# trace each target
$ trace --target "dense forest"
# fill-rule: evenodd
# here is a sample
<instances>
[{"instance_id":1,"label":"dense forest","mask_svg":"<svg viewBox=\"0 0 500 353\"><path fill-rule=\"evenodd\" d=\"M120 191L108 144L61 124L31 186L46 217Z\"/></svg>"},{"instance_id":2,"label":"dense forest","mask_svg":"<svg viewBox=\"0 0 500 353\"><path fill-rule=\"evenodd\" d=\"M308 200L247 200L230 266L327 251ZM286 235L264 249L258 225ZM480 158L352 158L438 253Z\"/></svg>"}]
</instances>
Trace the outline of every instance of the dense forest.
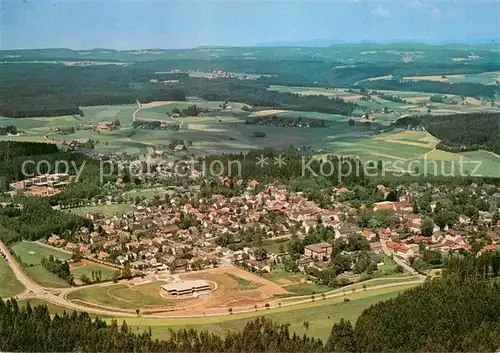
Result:
<instances>
[{"instance_id":1,"label":"dense forest","mask_svg":"<svg viewBox=\"0 0 500 353\"><path fill-rule=\"evenodd\" d=\"M393 125L400 128L414 128L425 127L428 132L441 140L438 146L440 149L453 152L471 151L481 149L500 153L500 114L496 113L472 113L468 114L457 114L441 116L414 116L398 119Z\"/></svg>"},{"instance_id":2,"label":"dense forest","mask_svg":"<svg viewBox=\"0 0 500 353\"><path fill-rule=\"evenodd\" d=\"M477 83L452 83L429 81L417 81L409 80L393 79L391 80L382 80L364 81L361 85L364 89L387 90L412 91L459 95L463 96L492 98L496 95L500 93L499 85L485 85Z\"/></svg>"},{"instance_id":3,"label":"dense forest","mask_svg":"<svg viewBox=\"0 0 500 353\"><path fill-rule=\"evenodd\" d=\"M133 333L125 321L120 325L113 319L110 325L98 318L93 319L86 313L56 314L52 318L46 305L32 307L28 304L20 308L16 300L0 301L0 351L59 352L75 351L86 352L104 351L109 352L373 352L399 352L403 351L420 352L492 352L500 348L500 283L490 281L491 277L498 273L500 254L496 253L483 257L452 258L441 278L430 280L418 287L404 292L395 298L380 302L365 310L354 325L343 319L332 325L331 334L325 342L312 338L291 333L288 324L275 322L266 318L258 318L247 323L242 331L228 331L225 338L207 331L186 330L171 331L170 339L163 341L153 339L150 330L143 333Z\"/></svg>"},{"instance_id":4,"label":"dense forest","mask_svg":"<svg viewBox=\"0 0 500 353\"><path fill-rule=\"evenodd\" d=\"M58 146L54 144L33 142L20 142L4 141L0 141L0 162L8 162L13 158L30 156L48 154L56 153L59 151Z\"/></svg>"},{"instance_id":5,"label":"dense forest","mask_svg":"<svg viewBox=\"0 0 500 353\"><path fill-rule=\"evenodd\" d=\"M50 316L47 306L37 306L32 308L29 304L21 309L15 299L4 302L0 300L0 351L46 352L68 352L72 351L85 352L319 352L324 349L321 341L311 338L290 333L288 325L275 323L270 320L262 318L249 322L241 332L231 332L224 338L206 331L184 330L173 332L169 340L161 341L153 339L150 331L139 334L132 332L124 321L120 327L114 319L110 325L98 318L93 319L86 313L78 313Z\"/></svg>"},{"instance_id":6,"label":"dense forest","mask_svg":"<svg viewBox=\"0 0 500 353\"><path fill-rule=\"evenodd\" d=\"M500 283L489 281L494 276L498 276L500 265L500 253L496 252L477 258L471 255L464 259L452 258L451 262L444 271L442 279L434 280L400 295L396 298L381 302L365 310L355 324L355 344L358 350L364 352L381 352L400 351L423 352L472 352L492 352L500 348Z\"/></svg>"},{"instance_id":7,"label":"dense forest","mask_svg":"<svg viewBox=\"0 0 500 353\"><path fill-rule=\"evenodd\" d=\"M226 58L209 60L156 60L132 63L128 65L101 65L81 67L71 67L61 64L6 63L0 67L2 82L0 89L0 115L14 117L52 116L73 114L78 115L84 114L78 107L96 105L133 104L138 100L144 103L157 100L186 100L186 96L196 96L209 100L236 101L255 106L266 106L351 116L356 104L322 96L302 96L269 91L268 87L272 84L299 86L334 87L363 87L369 89L407 90L490 98L498 93L498 85L483 85L475 83L460 83L452 84L428 81L405 81L398 79L406 75L428 74L471 73L500 70L498 65L493 63L466 65L458 63L446 65L427 63L416 63L410 67L400 63L364 63L335 69L338 62L323 60L242 60ZM249 74L263 74L260 78L253 80L228 79L212 80L190 77L184 73L165 74L172 70L212 70L216 69ZM394 80L365 81L367 78L393 74ZM162 82L171 79L181 80L173 86Z\"/></svg>"},{"instance_id":8,"label":"dense forest","mask_svg":"<svg viewBox=\"0 0 500 353\"><path fill-rule=\"evenodd\" d=\"M47 199L18 197L15 201L15 205L20 204L22 208L13 205L4 207L0 207L0 229L5 230L0 233L0 240L8 243L12 243L23 239L32 240L36 240L54 234L60 235L67 239L71 239L73 233L83 227L93 229L93 223L86 218L74 214L53 210Z\"/></svg>"},{"instance_id":9,"label":"dense forest","mask_svg":"<svg viewBox=\"0 0 500 353\"><path fill-rule=\"evenodd\" d=\"M134 103L138 100L142 102L148 102L158 100L185 100L185 94L181 90L150 84L146 73L123 67L112 65L105 67L89 67L83 68L60 65L25 64L5 64L0 66L0 77L2 77L2 84L0 88L0 115L11 117L57 116L61 115L80 114L79 106L103 105ZM143 82L144 84L133 86L137 82Z\"/></svg>"}]
</instances>

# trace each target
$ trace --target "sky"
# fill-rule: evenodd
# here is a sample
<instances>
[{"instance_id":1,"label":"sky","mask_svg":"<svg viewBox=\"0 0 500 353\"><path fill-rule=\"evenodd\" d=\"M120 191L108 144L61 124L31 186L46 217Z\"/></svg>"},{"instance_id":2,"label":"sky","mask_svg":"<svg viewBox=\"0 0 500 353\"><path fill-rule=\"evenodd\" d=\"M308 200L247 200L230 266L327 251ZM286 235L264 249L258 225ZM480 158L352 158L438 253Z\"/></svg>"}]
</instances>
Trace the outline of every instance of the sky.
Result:
<instances>
[{"instance_id":1,"label":"sky","mask_svg":"<svg viewBox=\"0 0 500 353\"><path fill-rule=\"evenodd\" d=\"M412 0L371 1L367 0L129 0L0 0L0 49L67 48L82 50L97 48L107 48L120 50L161 48L166 49L191 48L199 46L251 46L261 43L286 42L301 42L320 39L350 42L367 41L384 43L394 41L415 41L433 44L457 42L465 43L480 40L498 40L500 36L500 0L481 1L475 0L440 0L436 1Z\"/></svg>"}]
</instances>

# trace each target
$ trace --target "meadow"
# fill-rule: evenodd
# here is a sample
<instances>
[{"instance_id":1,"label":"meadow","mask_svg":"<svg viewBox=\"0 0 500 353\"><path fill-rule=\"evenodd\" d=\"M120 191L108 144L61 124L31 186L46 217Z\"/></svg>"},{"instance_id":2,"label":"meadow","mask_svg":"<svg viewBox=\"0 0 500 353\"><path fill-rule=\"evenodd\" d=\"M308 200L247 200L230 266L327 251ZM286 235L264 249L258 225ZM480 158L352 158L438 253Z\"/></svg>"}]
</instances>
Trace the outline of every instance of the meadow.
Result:
<instances>
[{"instance_id":1,"label":"meadow","mask_svg":"<svg viewBox=\"0 0 500 353\"><path fill-rule=\"evenodd\" d=\"M427 168L428 173L449 175L457 172L455 164L462 156L466 161L479 159L482 163L477 173L486 176L498 176L499 158L486 152L450 153L434 150L439 141L424 131L393 131L389 133L380 133L401 116L411 114L427 114L429 108L432 115L500 110L484 100L478 101L468 97L465 104L450 104L430 102L431 93L404 91L377 91L381 94L392 95L404 99L406 103L393 102L373 95L370 101L361 100L362 96L342 88L297 87L271 85L268 89L280 92L307 95L324 95L341 98L358 104L361 108L354 112L359 117L367 111L376 119L374 124L348 124L352 117L321 113L276 109L254 109L250 112L243 111L243 103L228 102L229 109L221 109L222 101L207 101L193 97L181 102L172 101L143 104L136 115L136 119L155 120L173 122L181 127L177 130L145 130L132 128L133 114L138 109L138 105L83 107L84 116L70 116L16 119L0 118L0 126L13 124L27 133L19 136L0 136L0 139L62 143L75 139L91 139L97 141L94 153L111 154L126 153L144 159L156 158L151 155L154 150L164 151L163 160L174 161L184 157L246 152L258 149L269 148L307 147L319 154L333 154L356 157L364 161L384 162L388 171L406 173ZM321 119L328 122L328 127L307 128L271 126L247 123L255 117L276 116L287 119ZM184 109L193 104L212 110L208 113L173 119L171 115L173 108ZM111 131L94 131L89 124L114 119L121 120L119 129ZM167 146L174 140L183 140L187 147L184 151L174 151ZM75 134L65 135L54 132L54 127L76 127ZM143 192L145 198L160 196L161 191ZM121 206L112 206L107 209L110 214L119 213ZM427 160L441 162L437 168ZM263 133L266 137L255 137L256 133ZM473 165L464 168L472 173ZM88 212L87 208L75 212ZM475 74L481 78L489 75Z\"/></svg>"},{"instance_id":2,"label":"meadow","mask_svg":"<svg viewBox=\"0 0 500 353\"><path fill-rule=\"evenodd\" d=\"M0 255L0 277L3 283L0 287L0 298L12 297L19 294L23 292L25 288L17 279L14 274L12 270L5 260Z\"/></svg>"},{"instance_id":3,"label":"meadow","mask_svg":"<svg viewBox=\"0 0 500 353\"><path fill-rule=\"evenodd\" d=\"M90 287L75 291L67 295L68 300L87 303L91 305L102 306L133 311L140 309L151 307L163 307L175 305L173 302L163 298L158 295L160 288L164 283L160 282L132 286L121 284L99 287Z\"/></svg>"},{"instance_id":4,"label":"meadow","mask_svg":"<svg viewBox=\"0 0 500 353\"><path fill-rule=\"evenodd\" d=\"M295 332L300 335L307 333L312 336L325 340L330 333L331 326L342 318L355 322L358 316L368 307L382 300L386 300L397 296L399 292L412 288L412 285L398 287L381 289L369 291L361 291L329 299L318 299L307 303L290 306L284 306L280 308L263 309L253 312L214 317L177 319L164 319L160 320L144 318L126 318L128 325L136 327L140 330L147 330L150 326L154 337L167 340L170 335L170 329L176 330L181 329L204 329L224 336L228 330L241 330L249 320L262 316L270 318L280 323L290 323L290 332ZM309 324L307 330L304 321Z\"/></svg>"},{"instance_id":5,"label":"meadow","mask_svg":"<svg viewBox=\"0 0 500 353\"><path fill-rule=\"evenodd\" d=\"M121 215L121 214L133 211L133 204L129 203L123 203L119 204L102 205L81 207L77 208L67 209L65 211L79 215L83 217L86 217L88 213L96 212L100 212L106 215L106 216Z\"/></svg>"},{"instance_id":6,"label":"meadow","mask_svg":"<svg viewBox=\"0 0 500 353\"><path fill-rule=\"evenodd\" d=\"M117 270L113 268L106 266L94 263L87 261L81 261L76 263L72 263L70 267L72 275L77 278L84 276L92 280L92 273L96 274L99 273L101 277L99 278L102 280L111 280Z\"/></svg>"},{"instance_id":7,"label":"meadow","mask_svg":"<svg viewBox=\"0 0 500 353\"><path fill-rule=\"evenodd\" d=\"M263 316L270 318L280 323L290 323L290 331L301 335L305 333L324 340L330 335L331 326L342 318L349 320L353 323L365 309L381 301L396 297L401 292L413 288L415 285L403 285L396 287L365 291L359 291L355 293L348 293L344 296L327 299L317 299L308 303L286 307L262 309L252 312L211 317L159 319L138 317L125 314L118 320L120 324L122 320L127 322L128 328L138 332L151 330L153 337L160 339L169 339L171 330L188 329L206 330L223 336L232 330L241 330L249 320ZM22 306L28 302L32 305L47 305L51 314L61 314L68 310L39 299L31 299L18 302ZM113 318L104 318L109 324ZM304 322L308 323L307 330Z\"/></svg>"},{"instance_id":8,"label":"meadow","mask_svg":"<svg viewBox=\"0 0 500 353\"><path fill-rule=\"evenodd\" d=\"M32 265L40 265L43 257L48 257L51 255L58 259L65 260L69 260L71 257L71 253L53 248L36 242L23 241L13 245L12 249L18 258L19 257L25 264Z\"/></svg>"},{"instance_id":9,"label":"meadow","mask_svg":"<svg viewBox=\"0 0 500 353\"><path fill-rule=\"evenodd\" d=\"M41 264L42 258L47 257L51 255L62 260L67 260L71 258L71 253L60 250L35 242L22 241L13 245L12 250L17 257L20 258L24 266L25 271L29 277L43 286L48 287L69 287L70 285L65 281L45 269Z\"/></svg>"}]
</instances>

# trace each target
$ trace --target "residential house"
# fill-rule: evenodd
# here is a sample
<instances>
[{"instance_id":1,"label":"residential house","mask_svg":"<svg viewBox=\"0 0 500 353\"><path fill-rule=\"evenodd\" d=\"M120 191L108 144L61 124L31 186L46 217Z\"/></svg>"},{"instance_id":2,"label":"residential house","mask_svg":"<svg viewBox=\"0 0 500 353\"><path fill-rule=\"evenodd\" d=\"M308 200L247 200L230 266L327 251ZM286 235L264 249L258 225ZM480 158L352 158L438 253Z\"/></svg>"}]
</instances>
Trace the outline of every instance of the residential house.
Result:
<instances>
[{"instance_id":1,"label":"residential house","mask_svg":"<svg viewBox=\"0 0 500 353\"><path fill-rule=\"evenodd\" d=\"M321 243L313 244L305 246L304 253L305 257L308 257L317 260L323 260L324 258L329 259L331 258L333 248L331 244L324 242Z\"/></svg>"}]
</instances>

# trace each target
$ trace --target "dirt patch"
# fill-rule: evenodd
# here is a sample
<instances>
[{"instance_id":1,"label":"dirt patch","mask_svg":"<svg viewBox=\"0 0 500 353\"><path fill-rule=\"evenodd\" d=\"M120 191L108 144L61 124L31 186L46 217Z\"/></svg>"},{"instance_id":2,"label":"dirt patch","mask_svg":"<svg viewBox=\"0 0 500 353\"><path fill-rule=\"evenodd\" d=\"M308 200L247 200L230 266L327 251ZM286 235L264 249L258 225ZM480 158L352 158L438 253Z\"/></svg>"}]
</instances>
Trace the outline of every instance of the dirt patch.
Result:
<instances>
[{"instance_id":1,"label":"dirt patch","mask_svg":"<svg viewBox=\"0 0 500 353\"><path fill-rule=\"evenodd\" d=\"M364 96L360 95L352 95L350 96L343 96L342 99L346 101L358 100Z\"/></svg>"},{"instance_id":2,"label":"dirt patch","mask_svg":"<svg viewBox=\"0 0 500 353\"><path fill-rule=\"evenodd\" d=\"M422 97L422 96L420 97L411 97L405 98L406 101L411 103L418 102L429 101L430 99L430 97L428 96Z\"/></svg>"},{"instance_id":3,"label":"dirt patch","mask_svg":"<svg viewBox=\"0 0 500 353\"><path fill-rule=\"evenodd\" d=\"M415 76L403 77L404 80L423 80L437 82L446 82L450 79L461 78L465 78L465 75L461 74L458 74L454 75L450 75L438 76L440 75L432 76Z\"/></svg>"},{"instance_id":4,"label":"dirt patch","mask_svg":"<svg viewBox=\"0 0 500 353\"><path fill-rule=\"evenodd\" d=\"M145 103L147 104L142 104L142 109L145 109L159 107L160 107L169 105L176 102L170 101L154 101L156 102Z\"/></svg>"},{"instance_id":5,"label":"dirt patch","mask_svg":"<svg viewBox=\"0 0 500 353\"><path fill-rule=\"evenodd\" d=\"M392 74L387 76L375 77L367 79L367 81L371 81L386 80L392 80L393 78Z\"/></svg>"},{"instance_id":6,"label":"dirt patch","mask_svg":"<svg viewBox=\"0 0 500 353\"><path fill-rule=\"evenodd\" d=\"M238 268L220 268L212 271L186 274L181 276L182 279L201 279L216 282L218 286L217 290L211 293L212 298L195 306L200 309L209 309L233 307L241 307L257 305L263 305L269 301L273 296L287 294L288 292L281 286L264 278ZM253 282L260 284L258 288L254 290L246 290L242 291L238 290L238 282L228 274Z\"/></svg>"},{"instance_id":7,"label":"dirt patch","mask_svg":"<svg viewBox=\"0 0 500 353\"><path fill-rule=\"evenodd\" d=\"M201 124L188 124L187 127L190 130L198 131L211 132L221 132L228 131L225 129L220 129L209 126L211 125Z\"/></svg>"},{"instance_id":8,"label":"dirt patch","mask_svg":"<svg viewBox=\"0 0 500 353\"><path fill-rule=\"evenodd\" d=\"M376 156L383 157L391 159L398 160L406 161L407 159L391 155L375 152L371 152L371 154Z\"/></svg>"},{"instance_id":9,"label":"dirt patch","mask_svg":"<svg viewBox=\"0 0 500 353\"><path fill-rule=\"evenodd\" d=\"M308 90L304 91L296 92L300 95L307 96L314 96L318 95L325 96L332 96L336 95L332 92L328 92L312 90Z\"/></svg>"},{"instance_id":10,"label":"dirt patch","mask_svg":"<svg viewBox=\"0 0 500 353\"><path fill-rule=\"evenodd\" d=\"M473 105L481 105L481 101L472 97L466 97L464 101L465 103Z\"/></svg>"},{"instance_id":11,"label":"dirt patch","mask_svg":"<svg viewBox=\"0 0 500 353\"><path fill-rule=\"evenodd\" d=\"M388 139L390 140L385 140L385 142L393 143L397 144L408 145L426 148L430 148L434 147L434 145L427 143L413 142L409 141L405 141L394 139Z\"/></svg>"},{"instance_id":12,"label":"dirt patch","mask_svg":"<svg viewBox=\"0 0 500 353\"><path fill-rule=\"evenodd\" d=\"M286 110L272 109L268 109L270 110L264 110L253 113L249 116L254 117L259 117L271 115L287 112Z\"/></svg>"}]
</instances>

